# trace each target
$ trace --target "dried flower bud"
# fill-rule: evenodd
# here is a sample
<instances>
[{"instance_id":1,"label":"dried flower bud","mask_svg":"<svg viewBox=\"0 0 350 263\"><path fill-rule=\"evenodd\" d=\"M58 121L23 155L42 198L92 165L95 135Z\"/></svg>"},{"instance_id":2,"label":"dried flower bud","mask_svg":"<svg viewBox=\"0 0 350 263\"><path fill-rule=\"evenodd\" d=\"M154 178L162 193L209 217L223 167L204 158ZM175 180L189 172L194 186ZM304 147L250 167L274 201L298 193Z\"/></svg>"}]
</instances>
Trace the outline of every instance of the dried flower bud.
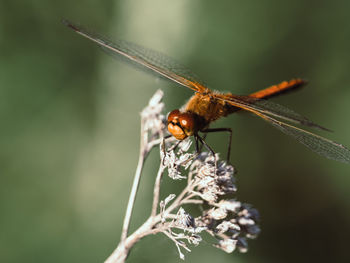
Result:
<instances>
[{"instance_id":1,"label":"dried flower bud","mask_svg":"<svg viewBox=\"0 0 350 263\"><path fill-rule=\"evenodd\" d=\"M237 240L232 240L234 239L226 238L228 239L220 240L218 245L214 245L218 248L219 248L228 253L232 253L236 248Z\"/></svg>"},{"instance_id":2,"label":"dried flower bud","mask_svg":"<svg viewBox=\"0 0 350 263\"><path fill-rule=\"evenodd\" d=\"M176 219L174 223L177 227L181 228L187 230L185 229L194 228L195 226L194 219L190 214L186 213L184 209L181 206L176 216Z\"/></svg>"},{"instance_id":3,"label":"dried flower bud","mask_svg":"<svg viewBox=\"0 0 350 263\"><path fill-rule=\"evenodd\" d=\"M245 238L238 238L237 241L237 247L239 251L239 252L244 253L246 253L248 250L248 244Z\"/></svg>"},{"instance_id":4,"label":"dried flower bud","mask_svg":"<svg viewBox=\"0 0 350 263\"><path fill-rule=\"evenodd\" d=\"M227 210L222 208L215 208L211 209L208 213L209 216L216 220L220 220L225 218L227 215Z\"/></svg>"},{"instance_id":5,"label":"dried flower bud","mask_svg":"<svg viewBox=\"0 0 350 263\"><path fill-rule=\"evenodd\" d=\"M230 199L232 200L226 200L225 199L221 200L218 204L218 206L227 210L227 211L234 212L238 211L238 210L241 206L241 202L234 200Z\"/></svg>"}]
</instances>

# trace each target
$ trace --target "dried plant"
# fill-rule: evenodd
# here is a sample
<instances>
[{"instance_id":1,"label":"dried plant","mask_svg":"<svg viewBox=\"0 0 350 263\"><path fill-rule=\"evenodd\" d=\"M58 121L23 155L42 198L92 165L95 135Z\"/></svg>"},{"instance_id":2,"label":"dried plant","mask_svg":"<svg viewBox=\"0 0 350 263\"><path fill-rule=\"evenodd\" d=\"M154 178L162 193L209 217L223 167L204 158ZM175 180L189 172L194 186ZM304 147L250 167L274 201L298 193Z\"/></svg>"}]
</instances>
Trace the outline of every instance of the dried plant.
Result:
<instances>
[{"instance_id":1,"label":"dried plant","mask_svg":"<svg viewBox=\"0 0 350 263\"><path fill-rule=\"evenodd\" d=\"M210 153L202 152L198 155L188 152L191 147L191 140L189 139L179 142L172 138L164 139L166 123L165 117L162 113L164 106L162 99L163 95L162 91L157 91L141 114L141 143L139 160L130 196L122 231L121 240L118 246L105 262L111 263L124 262L134 244L147 235L162 233L172 240L178 249L180 258L184 259L183 251L190 251L190 245L198 245L202 240L201 234L205 232L216 238L217 242L214 246L230 253L236 250L240 252L246 252L248 248L247 239L255 238L260 230L257 224L259 217L258 211L249 205L236 200L232 197L237 190L234 177L235 171L234 167L219 159L218 155L214 156ZM128 235L129 225L142 171L143 165L149 153L154 146L159 146L160 152L160 166L155 180L152 206L149 218L132 234ZM177 195L170 193L165 199L160 201L160 194L161 180L165 173L174 180L188 180L185 188ZM187 205L196 206L202 215L195 217L188 212Z\"/></svg>"}]
</instances>

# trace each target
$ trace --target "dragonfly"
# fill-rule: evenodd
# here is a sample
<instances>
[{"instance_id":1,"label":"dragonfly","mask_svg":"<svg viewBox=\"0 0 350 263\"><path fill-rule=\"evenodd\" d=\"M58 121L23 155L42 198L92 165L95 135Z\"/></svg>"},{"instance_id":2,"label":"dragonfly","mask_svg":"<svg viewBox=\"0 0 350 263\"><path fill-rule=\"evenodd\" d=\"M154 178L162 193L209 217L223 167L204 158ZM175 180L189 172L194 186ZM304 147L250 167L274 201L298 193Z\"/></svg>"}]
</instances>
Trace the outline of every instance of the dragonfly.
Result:
<instances>
[{"instance_id":1,"label":"dragonfly","mask_svg":"<svg viewBox=\"0 0 350 263\"><path fill-rule=\"evenodd\" d=\"M197 152L199 151L198 142L202 143L215 157L214 152L199 133L206 134L212 132L229 132L229 146L227 155L228 161L230 157L230 149L232 137L232 128L209 128L210 124L219 119L241 110L249 112L261 118L274 127L286 134L292 137L313 151L326 158L346 163L350 163L350 151L343 145L298 127L294 125L300 125L321 130L329 130L313 122L307 118L286 107L267 100L272 97L292 91L300 88L306 84L305 80L297 78L274 85L246 96L242 96L229 93L221 93L210 89L190 70L171 58L161 53L127 41L121 40L112 41L107 38L86 29L67 20L63 20L62 23L82 36L96 43L105 51L114 56L125 58L130 62L178 84L194 91L195 93L182 108L171 111L168 115L167 120L167 126L169 133L179 141L186 139L187 137L194 136L196 143Z\"/></svg>"}]
</instances>

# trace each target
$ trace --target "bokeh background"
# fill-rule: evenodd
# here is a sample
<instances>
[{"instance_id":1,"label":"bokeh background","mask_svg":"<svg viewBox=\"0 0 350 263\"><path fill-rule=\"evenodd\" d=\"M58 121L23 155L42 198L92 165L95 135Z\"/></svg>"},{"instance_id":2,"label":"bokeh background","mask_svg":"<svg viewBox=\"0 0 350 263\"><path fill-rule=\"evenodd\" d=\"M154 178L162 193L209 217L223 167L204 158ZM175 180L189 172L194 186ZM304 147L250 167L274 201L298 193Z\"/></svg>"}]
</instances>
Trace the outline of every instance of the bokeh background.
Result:
<instances>
[{"instance_id":1,"label":"bokeh background","mask_svg":"<svg viewBox=\"0 0 350 263\"><path fill-rule=\"evenodd\" d=\"M113 0L103 1L12 1L0 0L0 115L1 119L0 150L0 262L101 262L108 256L118 243L124 213L133 175L136 167L139 145L139 113L157 89L165 90L166 111L179 107L192 95L191 91L137 70L104 54L96 45L69 30L59 22L63 18L68 18L105 35L129 40L168 54L189 67L214 89L241 94L246 94L293 77L303 77L311 82L304 90L273 100L299 112L336 132L319 134L350 146L350 47L350 2L345 0L324 1L320 0L212 1ZM233 127L232 162L238 170L238 199L253 204L261 213L261 233L257 240L250 241L248 254L227 254L212 247L210 242L204 242L185 257L190 262L349 262L350 208L350 166L322 158L257 118L243 113L216 122L215 127ZM144 238L133 250L127 262L180 262L175 246L165 236L160 235ZM132 225L134 230L150 213L152 186L159 160L156 150L147 162ZM212 134L207 140L217 152L226 152L226 136ZM163 189L163 194L176 192L180 186L167 180L168 186Z\"/></svg>"}]
</instances>

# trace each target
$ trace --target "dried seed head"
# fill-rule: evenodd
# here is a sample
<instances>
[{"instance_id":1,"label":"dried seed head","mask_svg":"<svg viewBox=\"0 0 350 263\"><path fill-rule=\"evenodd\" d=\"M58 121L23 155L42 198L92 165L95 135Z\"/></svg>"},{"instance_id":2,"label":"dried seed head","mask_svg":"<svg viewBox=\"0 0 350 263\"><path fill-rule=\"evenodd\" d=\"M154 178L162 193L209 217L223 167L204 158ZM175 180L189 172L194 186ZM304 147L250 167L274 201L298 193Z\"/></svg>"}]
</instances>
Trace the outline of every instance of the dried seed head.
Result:
<instances>
[{"instance_id":1,"label":"dried seed head","mask_svg":"<svg viewBox=\"0 0 350 263\"><path fill-rule=\"evenodd\" d=\"M178 148L176 152L176 147L171 147L174 148L167 151L161 151L161 158L163 161L163 165L167 167L168 169L168 176L175 180L184 179L187 177L182 175L182 167L185 171L190 166L193 158L193 154L187 153L186 154L184 150L188 150L191 145L192 141L188 139L183 141L178 145L174 145L179 147Z\"/></svg>"},{"instance_id":2,"label":"dried seed head","mask_svg":"<svg viewBox=\"0 0 350 263\"><path fill-rule=\"evenodd\" d=\"M162 101L163 96L163 92L159 89L153 96L150 100L148 105L145 107L141 113L141 117L143 125L143 132L149 132L153 137L156 136L160 136L164 134L166 121L165 117L162 113L162 112L164 108L164 104Z\"/></svg>"}]
</instances>

